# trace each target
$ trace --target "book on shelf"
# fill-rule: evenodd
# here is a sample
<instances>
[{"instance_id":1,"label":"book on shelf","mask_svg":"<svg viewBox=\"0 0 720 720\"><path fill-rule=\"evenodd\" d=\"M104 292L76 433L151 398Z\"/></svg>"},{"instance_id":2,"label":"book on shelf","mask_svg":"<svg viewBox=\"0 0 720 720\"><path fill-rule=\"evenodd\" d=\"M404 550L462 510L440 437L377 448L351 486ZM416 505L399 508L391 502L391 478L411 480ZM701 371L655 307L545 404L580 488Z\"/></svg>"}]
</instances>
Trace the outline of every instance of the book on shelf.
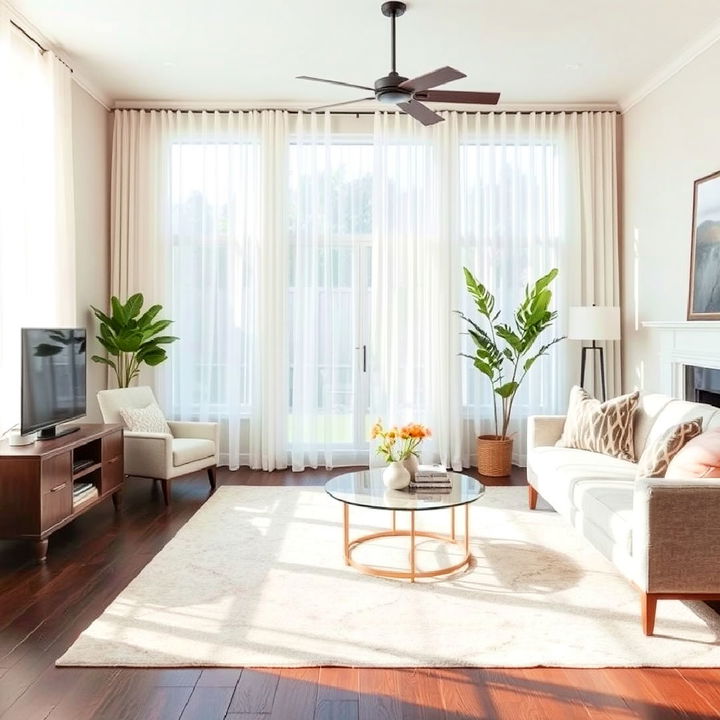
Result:
<instances>
[{"instance_id":1,"label":"book on shelf","mask_svg":"<svg viewBox=\"0 0 720 720\"><path fill-rule=\"evenodd\" d=\"M78 495L86 492L91 489L95 487L93 483L87 482L76 482L73 486L73 496Z\"/></svg>"},{"instance_id":2,"label":"book on shelf","mask_svg":"<svg viewBox=\"0 0 720 720\"><path fill-rule=\"evenodd\" d=\"M98 497L99 493L96 487L92 486L91 488L81 493L77 494L73 493L73 507L76 507L93 499Z\"/></svg>"}]
</instances>

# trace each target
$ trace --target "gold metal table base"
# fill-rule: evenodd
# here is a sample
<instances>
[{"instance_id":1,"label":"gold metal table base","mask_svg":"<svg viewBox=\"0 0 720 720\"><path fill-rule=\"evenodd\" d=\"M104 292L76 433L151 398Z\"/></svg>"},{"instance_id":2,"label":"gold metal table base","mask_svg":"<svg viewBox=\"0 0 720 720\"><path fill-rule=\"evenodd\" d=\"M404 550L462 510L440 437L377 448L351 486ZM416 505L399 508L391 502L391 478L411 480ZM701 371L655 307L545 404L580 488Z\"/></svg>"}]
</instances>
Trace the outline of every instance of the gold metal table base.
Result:
<instances>
[{"instance_id":1,"label":"gold metal table base","mask_svg":"<svg viewBox=\"0 0 720 720\"><path fill-rule=\"evenodd\" d=\"M451 535L415 530L415 510L402 511L410 513L410 530L397 530L396 513L399 511L392 510L392 529L369 534L350 540L349 533L349 504L343 502L343 527L345 563L363 573L374 576L398 579L408 579L412 582L419 578L425 578L436 577L453 573L469 565L472 558L469 548L469 505L465 504L465 535L462 543L456 539L455 507L450 507L451 517ZM363 543L385 537L410 537L409 571L391 570L357 562L352 557L352 551ZM460 562L434 570L422 571L416 569L416 537L436 539L459 547L464 553L464 557Z\"/></svg>"}]
</instances>

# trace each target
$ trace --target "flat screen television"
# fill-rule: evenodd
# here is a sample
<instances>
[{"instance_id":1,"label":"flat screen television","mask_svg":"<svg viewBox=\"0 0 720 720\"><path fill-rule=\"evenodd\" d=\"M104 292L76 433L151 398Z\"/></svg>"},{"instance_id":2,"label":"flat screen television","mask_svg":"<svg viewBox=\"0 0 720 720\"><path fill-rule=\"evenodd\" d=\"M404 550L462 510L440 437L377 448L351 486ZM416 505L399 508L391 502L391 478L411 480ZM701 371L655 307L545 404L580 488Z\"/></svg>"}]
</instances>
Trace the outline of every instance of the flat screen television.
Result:
<instances>
[{"instance_id":1,"label":"flat screen television","mask_svg":"<svg viewBox=\"0 0 720 720\"><path fill-rule=\"evenodd\" d=\"M62 436L78 430L77 426L58 428L59 424L81 417L86 414L86 329L80 328L27 329L22 329L21 434L38 432L38 439L48 439Z\"/></svg>"}]
</instances>

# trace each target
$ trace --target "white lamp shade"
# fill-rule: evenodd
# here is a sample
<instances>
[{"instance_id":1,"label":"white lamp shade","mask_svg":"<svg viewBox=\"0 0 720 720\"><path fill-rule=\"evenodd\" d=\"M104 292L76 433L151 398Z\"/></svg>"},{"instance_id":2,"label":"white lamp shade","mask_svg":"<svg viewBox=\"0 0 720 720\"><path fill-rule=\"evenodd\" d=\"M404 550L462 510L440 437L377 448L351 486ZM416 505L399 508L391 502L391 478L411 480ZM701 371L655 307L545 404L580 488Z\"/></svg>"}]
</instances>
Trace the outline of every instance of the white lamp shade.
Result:
<instances>
[{"instance_id":1,"label":"white lamp shade","mask_svg":"<svg viewBox=\"0 0 720 720\"><path fill-rule=\"evenodd\" d=\"M578 340L594 340L598 341L617 340L621 338L620 307L596 306L577 306L569 308L568 338Z\"/></svg>"}]
</instances>

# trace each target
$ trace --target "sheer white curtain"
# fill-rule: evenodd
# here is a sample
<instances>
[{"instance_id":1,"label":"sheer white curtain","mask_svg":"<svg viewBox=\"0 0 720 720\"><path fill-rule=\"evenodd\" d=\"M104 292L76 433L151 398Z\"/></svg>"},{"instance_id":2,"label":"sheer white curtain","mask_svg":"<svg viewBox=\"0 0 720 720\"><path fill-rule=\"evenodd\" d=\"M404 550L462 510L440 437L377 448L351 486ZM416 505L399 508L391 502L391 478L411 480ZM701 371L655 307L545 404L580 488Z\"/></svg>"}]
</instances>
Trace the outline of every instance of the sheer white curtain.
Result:
<instances>
[{"instance_id":1,"label":"sheer white curtain","mask_svg":"<svg viewBox=\"0 0 720 720\"><path fill-rule=\"evenodd\" d=\"M434 439L425 445L426 456L458 469L475 463L475 436L494 433L491 392L483 376L459 352L473 352L454 309L472 313L461 269L466 266L491 289L508 320L527 285L555 266L561 271L553 289L560 318L553 334L564 334L566 307L578 303L618 304L615 113L503 113L473 114L444 112L445 122L426 130L404 117L382 114L376 115L374 145L376 160L374 205L373 340L372 412L392 422L403 422L413 416L433 427ZM564 342L534 366L517 398L511 432L515 435L514 461L524 465L526 420L529 415L564 411L576 371L575 348ZM611 352L610 388L619 374L619 357Z\"/></svg>"},{"instance_id":2,"label":"sheer white curtain","mask_svg":"<svg viewBox=\"0 0 720 720\"><path fill-rule=\"evenodd\" d=\"M434 441L425 443L426 456L432 447L447 437L447 430L439 416L449 350L435 331L450 320L447 303L440 301L450 262L446 254L448 234L441 213L442 162L447 148L443 147L439 130L422 126L409 116L395 113L375 113L373 141L374 155L372 298L370 355L371 359L371 416L381 418L387 424L403 424L413 420L431 426L435 433ZM373 454L371 462L379 462Z\"/></svg>"},{"instance_id":3,"label":"sheer white curtain","mask_svg":"<svg viewBox=\"0 0 720 720\"><path fill-rule=\"evenodd\" d=\"M75 327L76 323L75 247L74 242L74 204L72 168L71 87L70 71L50 51L42 52L11 26L8 11L0 4L0 93L6 105L0 117L0 281L0 433L20 419L20 327L37 326Z\"/></svg>"},{"instance_id":4,"label":"sheer white curtain","mask_svg":"<svg viewBox=\"0 0 720 720\"><path fill-rule=\"evenodd\" d=\"M219 421L222 425L221 460L234 469L243 463L269 470L286 465L285 421L287 402L279 369L284 369L283 333L286 284L283 271L284 230L282 202L271 202L279 177L285 178L286 113L133 111L121 110L115 112L112 205L112 292L125 299L134 292L143 292L147 303L163 303L165 316L175 321L169 330L181 339L169 347L170 361L154 369L145 369L141 382L152 383L166 412L176 419Z\"/></svg>"},{"instance_id":5,"label":"sheer white curtain","mask_svg":"<svg viewBox=\"0 0 720 720\"><path fill-rule=\"evenodd\" d=\"M372 176L372 148L368 138L335 135L332 130L333 118L327 113L321 116L298 114L290 142L289 186L290 190L288 317L290 387L289 444L293 471L313 467L367 463L367 451L357 451L356 435L365 431L361 377L362 369L357 350L365 342L363 335L369 279L366 273L370 250L370 200Z\"/></svg>"}]
</instances>

